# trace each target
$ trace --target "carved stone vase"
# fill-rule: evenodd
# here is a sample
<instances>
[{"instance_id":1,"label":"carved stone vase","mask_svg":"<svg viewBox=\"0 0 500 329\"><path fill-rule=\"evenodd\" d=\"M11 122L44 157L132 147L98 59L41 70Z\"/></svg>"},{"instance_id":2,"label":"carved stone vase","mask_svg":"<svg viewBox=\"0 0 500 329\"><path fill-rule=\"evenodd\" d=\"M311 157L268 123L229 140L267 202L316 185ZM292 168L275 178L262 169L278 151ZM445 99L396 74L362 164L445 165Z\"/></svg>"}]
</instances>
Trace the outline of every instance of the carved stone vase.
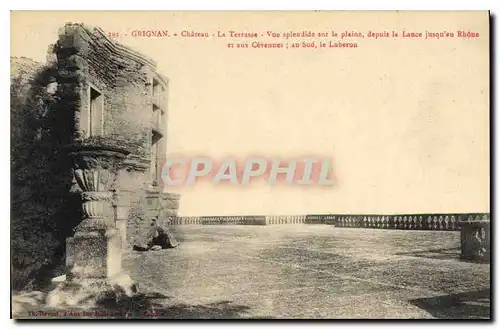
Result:
<instances>
[{"instance_id":1,"label":"carved stone vase","mask_svg":"<svg viewBox=\"0 0 500 329\"><path fill-rule=\"evenodd\" d=\"M91 301L95 302L99 299L110 295L123 294L130 295L136 287L132 280L122 272L122 246L120 234L115 225L115 220L112 205L117 177L121 165L129 153L126 149L104 144L95 144L75 143L67 147L68 153L73 162L75 179L81 189L82 211L82 220L75 228L73 237L68 238L66 242L66 280L53 291L48 297L48 304L54 306L62 304L75 305L85 301Z\"/></svg>"},{"instance_id":2,"label":"carved stone vase","mask_svg":"<svg viewBox=\"0 0 500 329\"><path fill-rule=\"evenodd\" d=\"M75 178L81 190L83 218L81 222L76 228L75 236L103 234L114 229L114 219L109 211L113 197L118 172L121 165L127 156L128 152L122 149L98 147L81 147L74 149L69 152L69 156L73 159Z\"/></svg>"}]
</instances>

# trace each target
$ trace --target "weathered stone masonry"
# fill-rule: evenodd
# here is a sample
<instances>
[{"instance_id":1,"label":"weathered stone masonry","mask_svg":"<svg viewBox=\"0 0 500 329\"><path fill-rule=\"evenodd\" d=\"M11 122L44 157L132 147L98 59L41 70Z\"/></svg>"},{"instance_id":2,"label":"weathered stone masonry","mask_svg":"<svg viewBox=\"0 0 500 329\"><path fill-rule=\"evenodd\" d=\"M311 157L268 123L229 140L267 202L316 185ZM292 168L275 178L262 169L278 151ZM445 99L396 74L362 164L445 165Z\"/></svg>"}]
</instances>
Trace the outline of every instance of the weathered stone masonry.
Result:
<instances>
[{"instance_id":1,"label":"weathered stone masonry","mask_svg":"<svg viewBox=\"0 0 500 329\"><path fill-rule=\"evenodd\" d=\"M132 240L149 226L149 218L159 215L163 216L176 215L178 204L178 196L163 193L160 182L161 166L165 161L166 143L166 124L168 80L156 72L156 63L142 55L109 39L102 30L85 26L81 24L67 24L60 30L59 39L54 48L57 59L59 92L68 111L74 111L74 139L113 136L122 137L130 141L133 147L119 176L115 210L116 225L124 239L124 244ZM139 218L130 218L130 208L139 204L145 205L145 214Z\"/></svg>"}]
</instances>

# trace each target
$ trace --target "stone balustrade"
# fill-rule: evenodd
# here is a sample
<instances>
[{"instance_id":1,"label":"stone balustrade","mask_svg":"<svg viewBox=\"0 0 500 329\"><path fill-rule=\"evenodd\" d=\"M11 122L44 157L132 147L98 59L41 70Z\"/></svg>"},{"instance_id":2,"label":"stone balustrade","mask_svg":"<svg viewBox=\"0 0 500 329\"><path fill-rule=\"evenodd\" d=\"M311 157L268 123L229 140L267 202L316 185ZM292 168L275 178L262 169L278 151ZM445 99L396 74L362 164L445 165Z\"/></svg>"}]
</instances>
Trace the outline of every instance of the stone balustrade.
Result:
<instances>
[{"instance_id":1,"label":"stone balustrade","mask_svg":"<svg viewBox=\"0 0 500 329\"><path fill-rule=\"evenodd\" d=\"M427 230L450 231L460 231L459 218L467 218L471 220L477 220L485 218L489 218L489 214L441 214L418 214L384 215L346 215L324 214L302 215L283 215L261 216L189 216L173 217L171 225L268 225L291 224L321 224L332 225L337 227L352 228L392 229L407 230Z\"/></svg>"}]
</instances>

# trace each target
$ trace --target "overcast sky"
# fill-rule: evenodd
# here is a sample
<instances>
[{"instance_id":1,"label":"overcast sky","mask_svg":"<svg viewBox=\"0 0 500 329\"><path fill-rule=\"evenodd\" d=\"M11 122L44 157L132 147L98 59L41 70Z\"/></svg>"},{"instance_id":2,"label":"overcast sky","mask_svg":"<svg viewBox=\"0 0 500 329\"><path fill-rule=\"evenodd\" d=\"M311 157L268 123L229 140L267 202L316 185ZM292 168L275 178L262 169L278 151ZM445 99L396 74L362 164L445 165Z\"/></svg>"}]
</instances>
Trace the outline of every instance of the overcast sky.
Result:
<instances>
[{"instance_id":1,"label":"overcast sky","mask_svg":"<svg viewBox=\"0 0 500 329\"><path fill-rule=\"evenodd\" d=\"M168 154L185 156L204 155L219 159L225 156L244 158L249 156L290 157L313 155L332 158L337 183L329 188L286 186L270 187L264 184L255 184L248 187L216 186L206 183L175 190L181 194L180 215L300 214L307 213L407 213L430 212L489 212L488 75L487 14L429 14L427 18L416 14L322 13L271 14L137 13L77 13L61 12L29 13L13 13L11 54L44 61L48 44L57 41L57 30L67 22L83 22L122 35L118 40L157 61L159 70L171 80L169 93ZM179 33L183 30L213 33L218 30L266 33L266 31L327 31L408 30L455 31L459 29L478 31L482 37L475 40L361 40L357 49L332 50L324 49L227 49L225 40L189 38L135 38L130 35L132 30L161 29Z\"/></svg>"}]
</instances>

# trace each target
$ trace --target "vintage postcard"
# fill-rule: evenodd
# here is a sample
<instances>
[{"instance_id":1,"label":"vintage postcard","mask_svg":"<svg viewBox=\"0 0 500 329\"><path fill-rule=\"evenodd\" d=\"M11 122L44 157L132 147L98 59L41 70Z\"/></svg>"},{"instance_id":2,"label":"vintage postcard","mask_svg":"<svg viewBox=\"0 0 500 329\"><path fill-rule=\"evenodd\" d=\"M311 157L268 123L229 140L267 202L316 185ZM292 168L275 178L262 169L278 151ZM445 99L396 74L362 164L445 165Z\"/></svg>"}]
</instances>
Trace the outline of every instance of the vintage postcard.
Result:
<instances>
[{"instance_id":1,"label":"vintage postcard","mask_svg":"<svg viewBox=\"0 0 500 329\"><path fill-rule=\"evenodd\" d=\"M490 12L484 11L262 11L217 12L145 11L138 12L12 11L11 16L11 253L12 318L22 319L490 319Z\"/></svg>"}]
</instances>

